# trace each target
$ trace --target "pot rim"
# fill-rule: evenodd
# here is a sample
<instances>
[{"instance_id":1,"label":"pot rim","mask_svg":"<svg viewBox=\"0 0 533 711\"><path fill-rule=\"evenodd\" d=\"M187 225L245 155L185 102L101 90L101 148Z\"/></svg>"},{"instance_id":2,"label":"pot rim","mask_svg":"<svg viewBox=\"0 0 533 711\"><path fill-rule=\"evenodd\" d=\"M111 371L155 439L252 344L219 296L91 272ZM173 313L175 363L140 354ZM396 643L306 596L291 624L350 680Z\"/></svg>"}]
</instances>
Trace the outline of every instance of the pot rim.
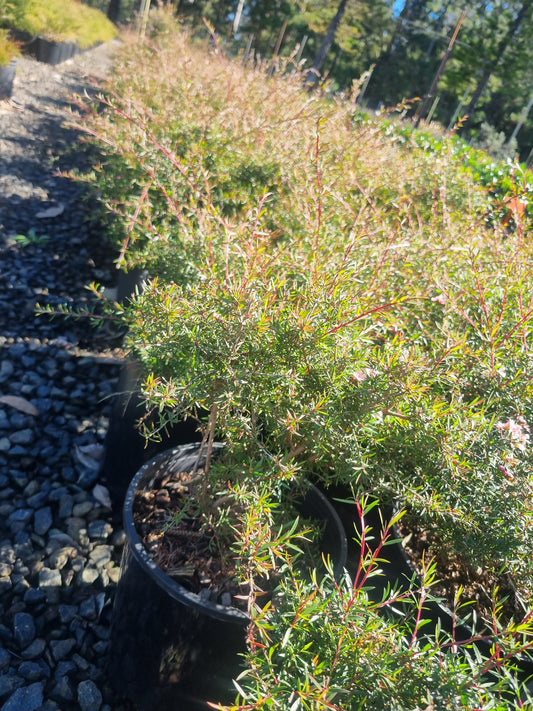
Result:
<instances>
[{"instance_id":1,"label":"pot rim","mask_svg":"<svg viewBox=\"0 0 533 711\"><path fill-rule=\"evenodd\" d=\"M123 507L123 522L130 550L137 562L142 566L157 585L173 598L192 608L217 619L242 625L250 622L250 616L240 609L203 599L196 593L189 590L166 574L154 561L137 532L133 515L133 506L135 494L141 484L155 466L154 476L157 472L157 464L167 459L171 459L176 456L186 456L191 457L191 467L199 454L200 442L175 446L160 453L141 466L131 481L126 492ZM334 507L327 497L313 484L309 483L313 495L340 533L339 542L338 559L332 562L332 569L335 579L340 579L344 573L346 563L348 546L342 523ZM213 446L214 452L220 451L225 445L215 442Z\"/></svg>"}]
</instances>

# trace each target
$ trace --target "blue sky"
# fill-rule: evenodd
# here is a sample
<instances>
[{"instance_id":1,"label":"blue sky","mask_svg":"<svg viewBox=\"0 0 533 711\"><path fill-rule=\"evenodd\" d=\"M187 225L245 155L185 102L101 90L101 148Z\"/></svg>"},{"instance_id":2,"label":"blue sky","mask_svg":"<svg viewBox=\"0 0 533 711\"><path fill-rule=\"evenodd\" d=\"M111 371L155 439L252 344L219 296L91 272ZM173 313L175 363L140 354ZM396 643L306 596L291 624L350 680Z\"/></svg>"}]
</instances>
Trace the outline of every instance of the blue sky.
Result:
<instances>
[{"instance_id":1,"label":"blue sky","mask_svg":"<svg viewBox=\"0 0 533 711\"><path fill-rule=\"evenodd\" d=\"M395 1L393 5L394 16L398 15L402 8L404 4L404 0L395 0Z\"/></svg>"}]
</instances>

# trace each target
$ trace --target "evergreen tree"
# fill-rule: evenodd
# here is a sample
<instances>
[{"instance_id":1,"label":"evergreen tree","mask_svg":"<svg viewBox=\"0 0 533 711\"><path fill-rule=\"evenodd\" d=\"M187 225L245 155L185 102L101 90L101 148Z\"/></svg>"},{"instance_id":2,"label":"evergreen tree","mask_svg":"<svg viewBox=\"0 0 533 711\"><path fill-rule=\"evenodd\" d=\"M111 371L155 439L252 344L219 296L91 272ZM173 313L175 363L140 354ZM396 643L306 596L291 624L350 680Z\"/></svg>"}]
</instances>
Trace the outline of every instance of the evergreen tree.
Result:
<instances>
[{"instance_id":1,"label":"evergreen tree","mask_svg":"<svg viewBox=\"0 0 533 711\"><path fill-rule=\"evenodd\" d=\"M340 0L335 13L328 27L327 31L316 55L315 56L311 69L307 76L307 81L314 83L317 76L323 64L327 54L333 43L338 29L346 10L348 0Z\"/></svg>"},{"instance_id":2,"label":"evergreen tree","mask_svg":"<svg viewBox=\"0 0 533 711\"><path fill-rule=\"evenodd\" d=\"M533 0L525 0L510 22L507 30L495 46L494 54L485 57L484 68L473 95L465 112L471 117L483 92L486 88L490 78L496 70L513 39L520 30L528 15L531 19L531 9L533 5Z\"/></svg>"}]
</instances>

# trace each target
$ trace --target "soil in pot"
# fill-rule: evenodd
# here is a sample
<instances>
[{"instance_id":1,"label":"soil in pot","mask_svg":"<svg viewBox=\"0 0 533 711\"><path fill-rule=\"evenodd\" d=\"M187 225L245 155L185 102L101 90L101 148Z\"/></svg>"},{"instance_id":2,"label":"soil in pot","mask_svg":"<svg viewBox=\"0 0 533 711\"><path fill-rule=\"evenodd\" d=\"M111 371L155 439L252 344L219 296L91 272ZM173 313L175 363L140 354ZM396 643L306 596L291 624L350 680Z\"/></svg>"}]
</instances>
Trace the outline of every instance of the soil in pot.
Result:
<instances>
[{"instance_id":1,"label":"soil in pot","mask_svg":"<svg viewBox=\"0 0 533 711\"><path fill-rule=\"evenodd\" d=\"M423 569L423 561L427 563L431 561L436 564L436 581L431 590L432 594L442 599L444 603L450 610L454 609L459 588L461 588L459 604L464 606L463 611L465 615L472 609L476 611L479 621L492 619L492 607L493 591L498 588L498 599L502 601L501 620L504 625L513 619L517 621L523 618L527 612L526 608L509 576L480 568L475 569L460 555L450 550L441 540L436 532L429 526L425 526L411 517L406 516L400 520L397 526L398 536L402 542L402 546L414 570L421 577Z\"/></svg>"},{"instance_id":2,"label":"soil in pot","mask_svg":"<svg viewBox=\"0 0 533 711\"><path fill-rule=\"evenodd\" d=\"M249 587L237 581L236 559L227 549L227 544L218 540L216 531L206 516L200 517L195 503L202 495L201 489L205 474L200 470L195 472L166 472L150 481L150 486L138 490L134 499L133 512L137 530L147 550L156 564L172 578L192 592L219 603L236 607L246 611L248 607ZM328 523L325 516L336 518L336 514L326 498L315 487L309 486L306 492L294 494L287 486L287 496L283 506L289 508L291 523L299 515L305 525L308 518L309 527L323 527L315 542L299 541L304 547L304 563L309 568L322 565L321 554L325 553L333 556L336 577L342 574L346 557L345 537L337 536L335 530L327 530ZM274 587L276 583L275 579L264 582L268 588ZM218 515L217 509L214 513L216 519Z\"/></svg>"}]
</instances>

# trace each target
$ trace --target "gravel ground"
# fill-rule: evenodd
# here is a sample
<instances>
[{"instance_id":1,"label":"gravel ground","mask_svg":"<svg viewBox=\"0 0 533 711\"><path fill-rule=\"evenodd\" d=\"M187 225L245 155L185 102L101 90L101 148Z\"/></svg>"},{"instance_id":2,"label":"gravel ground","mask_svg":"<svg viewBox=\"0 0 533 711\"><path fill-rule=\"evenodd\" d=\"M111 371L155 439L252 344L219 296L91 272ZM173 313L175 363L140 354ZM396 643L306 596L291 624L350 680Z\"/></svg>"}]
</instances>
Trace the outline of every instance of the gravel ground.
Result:
<instances>
[{"instance_id":1,"label":"gravel ground","mask_svg":"<svg viewBox=\"0 0 533 711\"><path fill-rule=\"evenodd\" d=\"M57 174L88 160L81 150L69 151L77 136L63 126L62 108L73 94L81 90L88 75L103 76L110 70L116 43L96 48L55 67L24 58L19 61L12 102L0 102L0 648L0 711L107 711L120 708L106 693L103 672L113 594L118 577L123 532L106 501L99 465L120 366L120 357L101 333L71 320L35 316L35 303L79 305L90 299L86 285L93 281L112 286L115 280L112 254L96 224L90 220L90 205L81 199L82 186Z\"/></svg>"}]
</instances>

